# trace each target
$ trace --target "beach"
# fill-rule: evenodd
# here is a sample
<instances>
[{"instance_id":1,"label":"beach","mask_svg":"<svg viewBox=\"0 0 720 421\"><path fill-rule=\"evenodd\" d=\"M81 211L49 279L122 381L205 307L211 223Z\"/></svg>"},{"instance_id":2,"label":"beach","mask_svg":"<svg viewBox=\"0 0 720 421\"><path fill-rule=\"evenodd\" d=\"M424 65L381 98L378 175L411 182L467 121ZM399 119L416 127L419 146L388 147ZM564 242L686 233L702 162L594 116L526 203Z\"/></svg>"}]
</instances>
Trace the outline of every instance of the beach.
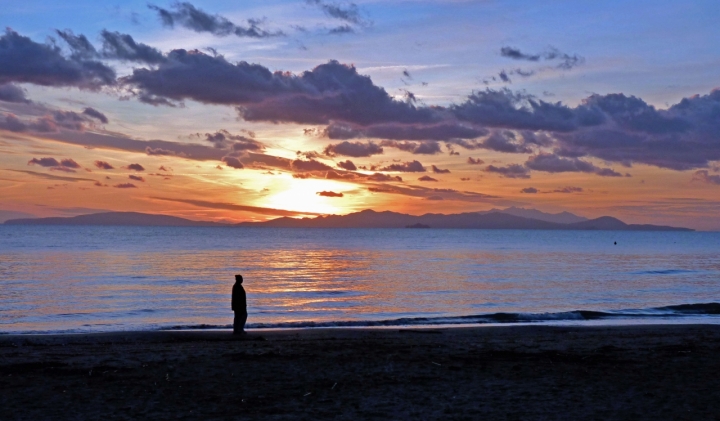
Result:
<instances>
[{"instance_id":1,"label":"beach","mask_svg":"<svg viewBox=\"0 0 720 421\"><path fill-rule=\"evenodd\" d=\"M384 419L523 419L720 420L720 325L557 326L531 325L422 329L309 329L254 331L244 338L233 337L228 331L154 331L60 335L0 335L0 404L3 420L88 419Z\"/></svg>"}]
</instances>

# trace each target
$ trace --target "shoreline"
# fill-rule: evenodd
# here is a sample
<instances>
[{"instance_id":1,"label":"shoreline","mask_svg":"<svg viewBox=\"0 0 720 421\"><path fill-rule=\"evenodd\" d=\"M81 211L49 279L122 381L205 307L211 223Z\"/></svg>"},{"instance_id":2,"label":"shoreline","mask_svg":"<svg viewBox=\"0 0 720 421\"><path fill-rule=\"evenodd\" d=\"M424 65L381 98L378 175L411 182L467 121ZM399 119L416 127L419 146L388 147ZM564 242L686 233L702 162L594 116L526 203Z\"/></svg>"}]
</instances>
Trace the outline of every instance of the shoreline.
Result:
<instances>
[{"instance_id":1,"label":"shoreline","mask_svg":"<svg viewBox=\"0 0 720 421\"><path fill-rule=\"evenodd\" d=\"M720 411L720 325L547 326L537 324L528 326L503 326L370 329L350 328L277 329L250 333L247 338L234 337L229 331L148 331L43 335L0 335L0 404L7 419L237 419L521 419L716 419Z\"/></svg>"}]
</instances>

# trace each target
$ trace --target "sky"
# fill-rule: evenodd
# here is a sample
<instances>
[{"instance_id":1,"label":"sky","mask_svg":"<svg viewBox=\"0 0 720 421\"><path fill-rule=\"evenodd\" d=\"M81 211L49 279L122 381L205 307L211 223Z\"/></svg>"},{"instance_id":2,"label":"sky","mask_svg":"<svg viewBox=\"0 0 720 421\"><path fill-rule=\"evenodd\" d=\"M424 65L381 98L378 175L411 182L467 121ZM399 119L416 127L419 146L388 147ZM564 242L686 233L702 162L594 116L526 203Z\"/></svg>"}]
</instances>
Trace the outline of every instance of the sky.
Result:
<instances>
[{"instance_id":1,"label":"sky","mask_svg":"<svg viewBox=\"0 0 720 421\"><path fill-rule=\"evenodd\" d=\"M223 222L260 221L284 216L297 217L349 213L367 209L415 214L473 212L517 206L551 212L569 211L589 218L611 215L630 223L674 225L703 230L720 230L720 31L720 9L714 1L527 1L459 0L355 1L308 0L155 2L0 0L4 30L0 35L0 221L20 217L70 216L103 211L136 211Z\"/></svg>"}]
</instances>

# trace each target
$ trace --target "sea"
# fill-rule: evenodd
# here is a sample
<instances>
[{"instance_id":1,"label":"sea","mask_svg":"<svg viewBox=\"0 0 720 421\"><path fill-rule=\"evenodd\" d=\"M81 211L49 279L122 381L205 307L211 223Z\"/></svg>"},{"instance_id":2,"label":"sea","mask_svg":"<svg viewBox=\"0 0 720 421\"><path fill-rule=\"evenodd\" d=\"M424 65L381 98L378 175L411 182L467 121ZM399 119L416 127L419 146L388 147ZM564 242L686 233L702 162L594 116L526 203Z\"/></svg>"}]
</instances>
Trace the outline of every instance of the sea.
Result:
<instances>
[{"instance_id":1,"label":"sea","mask_svg":"<svg viewBox=\"0 0 720 421\"><path fill-rule=\"evenodd\" d=\"M571 324L720 323L720 232L673 232L396 229L316 229L177 227L0 226L0 334L97 332L170 329L229 329L233 318L230 301L235 274L242 274L248 298L248 329L339 327L454 326L512 324Z\"/></svg>"}]
</instances>

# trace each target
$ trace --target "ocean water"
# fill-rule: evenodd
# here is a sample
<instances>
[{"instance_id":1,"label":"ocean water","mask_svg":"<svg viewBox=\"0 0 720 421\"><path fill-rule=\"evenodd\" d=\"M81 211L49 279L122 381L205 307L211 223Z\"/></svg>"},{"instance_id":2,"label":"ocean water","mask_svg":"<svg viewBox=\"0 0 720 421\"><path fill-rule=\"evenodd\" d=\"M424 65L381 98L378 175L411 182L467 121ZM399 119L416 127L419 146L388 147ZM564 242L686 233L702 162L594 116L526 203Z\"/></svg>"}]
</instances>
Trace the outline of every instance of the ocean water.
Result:
<instances>
[{"instance_id":1,"label":"ocean water","mask_svg":"<svg viewBox=\"0 0 720 421\"><path fill-rule=\"evenodd\" d=\"M205 328L228 328L231 322L230 295L236 272L244 275L249 307L248 328L319 326L375 326L506 323L720 323L720 233L694 232L535 231L507 230L325 229L19 226L0 226L0 333L33 333Z\"/></svg>"}]
</instances>

